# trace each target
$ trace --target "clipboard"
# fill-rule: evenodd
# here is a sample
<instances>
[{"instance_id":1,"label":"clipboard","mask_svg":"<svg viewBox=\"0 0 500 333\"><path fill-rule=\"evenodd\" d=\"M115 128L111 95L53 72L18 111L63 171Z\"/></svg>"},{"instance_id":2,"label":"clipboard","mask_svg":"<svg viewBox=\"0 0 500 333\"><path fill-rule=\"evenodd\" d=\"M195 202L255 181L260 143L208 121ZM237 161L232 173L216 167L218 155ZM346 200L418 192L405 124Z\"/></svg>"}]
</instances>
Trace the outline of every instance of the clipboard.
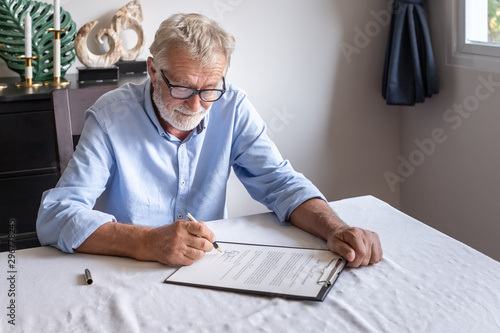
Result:
<instances>
[{"instance_id":1,"label":"clipboard","mask_svg":"<svg viewBox=\"0 0 500 333\"><path fill-rule=\"evenodd\" d=\"M165 279L164 283L185 286L227 291L246 294L290 299L314 301L323 301L331 290L348 261L329 250L253 244L223 242L218 241L223 253L212 251L190 266L182 266Z\"/></svg>"}]
</instances>

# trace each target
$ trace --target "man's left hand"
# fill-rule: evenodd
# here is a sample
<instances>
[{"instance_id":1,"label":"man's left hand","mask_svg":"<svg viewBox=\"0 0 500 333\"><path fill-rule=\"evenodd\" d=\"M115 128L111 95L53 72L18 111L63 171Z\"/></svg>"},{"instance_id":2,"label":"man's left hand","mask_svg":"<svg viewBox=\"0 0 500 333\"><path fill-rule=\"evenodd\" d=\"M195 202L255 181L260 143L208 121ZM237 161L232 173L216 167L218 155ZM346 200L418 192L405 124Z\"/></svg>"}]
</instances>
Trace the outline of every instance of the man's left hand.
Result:
<instances>
[{"instance_id":1,"label":"man's left hand","mask_svg":"<svg viewBox=\"0 0 500 333\"><path fill-rule=\"evenodd\" d=\"M378 235L375 233L364 229L346 226L346 227L337 230L328 236L327 241L327 245L329 249L345 258L349 262L348 267L357 267L377 263L381 260L383 253L380 241Z\"/></svg>"}]
</instances>

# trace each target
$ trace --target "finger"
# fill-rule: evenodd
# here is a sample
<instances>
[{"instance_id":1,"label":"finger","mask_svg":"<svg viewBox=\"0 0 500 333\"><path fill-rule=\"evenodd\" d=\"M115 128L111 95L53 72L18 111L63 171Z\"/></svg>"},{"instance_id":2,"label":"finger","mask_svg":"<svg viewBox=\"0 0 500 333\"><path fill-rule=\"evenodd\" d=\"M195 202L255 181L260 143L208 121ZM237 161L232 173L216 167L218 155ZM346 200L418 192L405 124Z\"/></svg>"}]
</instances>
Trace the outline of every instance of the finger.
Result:
<instances>
[{"instance_id":1,"label":"finger","mask_svg":"<svg viewBox=\"0 0 500 333\"><path fill-rule=\"evenodd\" d=\"M195 261L195 259L190 258L184 255L181 256L169 259L164 262L162 262L168 265L180 266L178 265L187 266L192 265Z\"/></svg>"},{"instance_id":2,"label":"finger","mask_svg":"<svg viewBox=\"0 0 500 333\"><path fill-rule=\"evenodd\" d=\"M201 250L190 247L187 247L184 253L185 257L193 261L198 260L204 257L206 252Z\"/></svg>"},{"instance_id":3,"label":"finger","mask_svg":"<svg viewBox=\"0 0 500 333\"><path fill-rule=\"evenodd\" d=\"M213 243L212 243L206 239L199 236L192 236L185 240L187 246L188 246L195 249L200 250L204 252L209 252L213 250Z\"/></svg>"},{"instance_id":4,"label":"finger","mask_svg":"<svg viewBox=\"0 0 500 333\"><path fill-rule=\"evenodd\" d=\"M354 249L348 244L341 240L335 237L329 239L327 245L329 249L333 252L338 254L349 262L352 262L355 258L356 257Z\"/></svg>"},{"instance_id":5,"label":"finger","mask_svg":"<svg viewBox=\"0 0 500 333\"><path fill-rule=\"evenodd\" d=\"M202 237L206 239L212 243L215 241L215 234L208 228L204 222L198 222L188 221L186 227L187 231L193 235Z\"/></svg>"},{"instance_id":6,"label":"finger","mask_svg":"<svg viewBox=\"0 0 500 333\"><path fill-rule=\"evenodd\" d=\"M352 250L353 252L349 253L345 258L349 261L349 267L358 267L363 264L366 259L367 252L367 248L366 239L362 229L354 228L349 228L341 231L333 235L337 238L348 245Z\"/></svg>"},{"instance_id":7,"label":"finger","mask_svg":"<svg viewBox=\"0 0 500 333\"><path fill-rule=\"evenodd\" d=\"M157 260L165 264L170 265L191 265L195 260L186 256L187 246L184 245L186 244L179 244L176 248L168 250L161 254L160 260Z\"/></svg>"},{"instance_id":8,"label":"finger","mask_svg":"<svg viewBox=\"0 0 500 333\"><path fill-rule=\"evenodd\" d=\"M344 242L348 244L355 252L355 258L353 261L360 263L363 259L367 251L367 247L364 236L362 230L355 228L350 228L346 230L335 235Z\"/></svg>"},{"instance_id":9,"label":"finger","mask_svg":"<svg viewBox=\"0 0 500 333\"><path fill-rule=\"evenodd\" d=\"M360 258L361 260L361 264L362 266L366 266L370 264L371 259L372 255L372 246L370 245L371 246L366 246L366 251L363 257L364 258Z\"/></svg>"},{"instance_id":10,"label":"finger","mask_svg":"<svg viewBox=\"0 0 500 333\"><path fill-rule=\"evenodd\" d=\"M187 231L190 233L194 235L198 235L203 232L203 224L202 222L186 221L185 222L185 226Z\"/></svg>"},{"instance_id":11,"label":"finger","mask_svg":"<svg viewBox=\"0 0 500 333\"><path fill-rule=\"evenodd\" d=\"M360 236L364 244L364 250L359 249L356 253L356 261L351 262L349 266L353 267L366 266L372 263L377 263L381 258L382 254L382 250L378 236L376 233L367 230L357 229L361 232Z\"/></svg>"},{"instance_id":12,"label":"finger","mask_svg":"<svg viewBox=\"0 0 500 333\"><path fill-rule=\"evenodd\" d=\"M372 245L372 256L370 262L372 264L377 263L381 260L383 256L383 252L379 238L377 234L375 233L373 233L374 237L374 241Z\"/></svg>"}]
</instances>

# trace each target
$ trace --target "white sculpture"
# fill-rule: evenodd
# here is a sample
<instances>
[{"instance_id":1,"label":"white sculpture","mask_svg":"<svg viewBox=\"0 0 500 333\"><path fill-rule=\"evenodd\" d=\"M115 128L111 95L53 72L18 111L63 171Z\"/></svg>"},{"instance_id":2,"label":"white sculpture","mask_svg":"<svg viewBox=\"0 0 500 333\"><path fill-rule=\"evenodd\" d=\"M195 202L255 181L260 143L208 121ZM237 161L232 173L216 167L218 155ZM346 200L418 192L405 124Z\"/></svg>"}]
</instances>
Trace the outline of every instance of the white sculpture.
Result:
<instances>
[{"instance_id":1,"label":"white sculpture","mask_svg":"<svg viewBox=\"0 0 500 333\"><path fill-rule=\"evenodd\" d=\"M96 55L89 50L87 44L87 39L91 31L99 21L93 21L89 22L80 28L74 40L76 54L79 60L86 66L91 68L98 67L111 67L120 59L126 61L135 60L141 53L145 44L144 32L141 24L143 20L142 9L139 0L133 0L116 12L112 19L110 28L99 30L95 38L100 45L104 43L102 37L106 35L110 47L109 51L101 55ZM138 40L135 46L129 50L125 50L119 33L130 28L138 34Z\"/></svg>"},{"instance_id":2,"label":"white sculpture","mask_svg":"<svg viewBox=\"0 0 500 333\"><path fill-rule=\"evenodd\" d=\"M90 32L99 21L92 21L87 23L79 29L74 41L75 49L76 54L81 63L90 68L99 67L112 67L120 58L123 50L121 38L113 29L100 29L96 36L96 41L100 44L104 43L102 39L104 35L108 37L108 42L110 47L109 51L101 55L96 55L89 50L87 44L87 39Z\"/></svg>"},{"instance_id":3,"label":"white sculpture","mask_svg":"<svg viewBox=\"0 0 500 333\"><path fill-rule=\"evenodd\" d=\"M139 0L134 0L118 10L113 17L111 23L111 28L119 34L123 31L129 29L135 31L138 37L138 40L135 46L131 50L123 49L120 60L127 61L135 60L142 52L144 48L145 42L144 32L141 24L143 21L142 9Z\"/></svg>"}]
</instances>

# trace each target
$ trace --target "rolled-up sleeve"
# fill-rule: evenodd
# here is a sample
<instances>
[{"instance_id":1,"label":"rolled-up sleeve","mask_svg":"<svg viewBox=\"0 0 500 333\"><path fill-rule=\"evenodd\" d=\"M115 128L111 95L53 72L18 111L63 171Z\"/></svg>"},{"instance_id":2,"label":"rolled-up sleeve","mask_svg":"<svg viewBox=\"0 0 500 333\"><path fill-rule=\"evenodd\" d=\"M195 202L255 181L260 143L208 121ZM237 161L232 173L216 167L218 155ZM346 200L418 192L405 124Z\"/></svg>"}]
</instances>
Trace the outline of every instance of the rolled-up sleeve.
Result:
<instances>
[{"instance_id":1,"label":"rolled-up sleeve","mask_svg":"<svg viewBox=\"0 0 500 333\"><path fill-rule=\"evenodd\" d=\"M106 222L117 222L114 216L93 209L96 201L105 189L112 169L114 165L112 149L108 136L97 120L95 113L89 110L86 115L86 120L81 139L67 168L55 188L43 193L36 224L38 237L42 245L53 245L66 252L72 253L77 248L98 228Z\"/></svg>"}]
</instances>

